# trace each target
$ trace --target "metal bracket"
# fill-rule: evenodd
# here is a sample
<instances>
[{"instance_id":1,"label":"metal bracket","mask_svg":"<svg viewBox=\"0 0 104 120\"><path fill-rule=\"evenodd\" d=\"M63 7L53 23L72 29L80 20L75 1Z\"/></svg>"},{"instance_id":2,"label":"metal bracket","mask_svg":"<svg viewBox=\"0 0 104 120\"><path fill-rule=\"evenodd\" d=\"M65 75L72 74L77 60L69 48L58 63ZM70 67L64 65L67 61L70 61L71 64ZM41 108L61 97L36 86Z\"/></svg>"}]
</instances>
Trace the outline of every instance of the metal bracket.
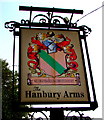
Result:
<instances>
[{"instance_id":1,"label":"metal bracket","mask_svg":"<svg viewBox=\"0 0 104 120\"><path fill-rule=\"evenodd\" d=\"M5 28L9 29L10 32L12 32L14 28L18 28L23 27L25 26L30 28L33 27L47 27L49 30L51 27L58 28L64 28L66 29L67 27L67 30L72 29L78 29L83 30L85 31L85 35L88 36L89 33L90 35L91 30L90 28L84 25L80 26L76 26L78 25L76 23L72 23L72 19L74 14L83 14L83 10L67 9L52 8L34 7L30 6L32 7L26 6L19 6L19 10L26 11L30 11L30 16L29 20L26 20L22 19L20 23L15 21L6 22L5 24ZM70 13L72 14L70 18L70 19L67 17L64 18L64 17L57 15L52 15L55 13ZM47 12L47 16L46 14L39 14L35 15L32 19L32 12L35 11ZM40 17L43 17L41 18L40 18L38 22L35 22L36 19ZM18 34L14 34L17 36L19 36L19 32ZM63 22L64 24L61 23ZM15 33L17 33L16 31ZM84 38L84 35L83 36Z\"/></svg>"},{"instance_id":2,"label":"metal bracket","mask_svg":"<svg viewBox=\"0 0 104 120\"><path fill-rule=\"evenodd\" d=\"M26 26L30 28L33 27L48 27L50 30L50 27L54 27L61 28L61 27L66 28L76 28L77 26L77 24L73 23L72 24L72 19L74 14L83 14L83 10L67 9L52 8L34 7L30 6L32 7L26 6L19 6L19 10L26 11L30 11L30 16L29 20L25 20L23 19L22 18L21 23L14 21L6 22L5 24L5 28L9 28L11 32L12 30L13 32L13 30L15 27ZM55 13L70 13L72 14L70 20L66 17L65 18L58 15L52 15ZM38 14L32 18L32 12L35 11L47 12L47 15L43 14ZM42 17L38 22L34 22L38 16L39 18L40 16ZM61 21L65 22L63 23L65 24L61 24Z\"/></svg>"}]
</instances>

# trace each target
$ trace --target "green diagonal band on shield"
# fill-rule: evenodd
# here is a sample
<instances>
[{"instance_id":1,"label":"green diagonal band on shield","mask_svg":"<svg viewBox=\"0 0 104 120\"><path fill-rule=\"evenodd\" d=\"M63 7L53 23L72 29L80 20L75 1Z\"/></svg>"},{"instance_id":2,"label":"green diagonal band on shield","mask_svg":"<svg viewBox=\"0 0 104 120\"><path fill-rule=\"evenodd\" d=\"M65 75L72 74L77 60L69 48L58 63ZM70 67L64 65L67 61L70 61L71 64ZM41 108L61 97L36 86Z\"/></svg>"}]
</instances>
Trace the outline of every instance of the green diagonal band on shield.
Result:
<instances>
[{"instance_id":1,"label":"green diagonal band on shield","mask_svg":"<svg viewBox=\"0 0 104 120\"><path fill-rule=\"evenodd\" d=\"M46 64L48 64L55 70L60 74L64 73L65 68L60 64L53 58L43 50L42 49L39 53L40 57L46 62L48 63Z\"/></svg>"}]
</instances>

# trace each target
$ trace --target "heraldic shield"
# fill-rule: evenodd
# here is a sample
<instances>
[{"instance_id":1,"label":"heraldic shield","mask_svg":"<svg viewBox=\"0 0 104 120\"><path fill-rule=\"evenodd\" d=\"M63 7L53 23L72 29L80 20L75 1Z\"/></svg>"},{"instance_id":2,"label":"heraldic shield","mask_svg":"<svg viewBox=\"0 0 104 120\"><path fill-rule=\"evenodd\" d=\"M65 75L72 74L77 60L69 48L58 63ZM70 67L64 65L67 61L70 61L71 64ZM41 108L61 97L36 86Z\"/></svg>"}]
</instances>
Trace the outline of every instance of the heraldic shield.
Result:
<instances>
[{"instance_id":1,"label":"heraldic shield","mask_svg":"<svg viewBox=\"0 0 104 120\"><path fill-rule=\"evenodd\" d=\"M27 50L27 54L28 60L27 64L29 68L30 72L28 73L27 84L30 85L36 85L41 84L50 85L48 84L57 85L55 84L62 85L66 84L71 85L80 85L80 75L78 72L77 54L76 53L74 49L74 45L72 44L71 43L71 39L67 37L62 34L56 34L53 32L48 32L46 33L38 33L33 37L31 37L31 43L29 43L29 46Z\"/></svg>"},{"instance_id":2,"label":"heraldic shield","mask_svg":"<svg viewBox=\"0 0 104 120\"><path fill-rule=\"evenodd\" d=\"M45 51L41 53L40 56L41 56L40 59L39 64L40 62L40 67L44 72L45 73L53 77L57 77L65 73L66 68L67 69L66 65L65 54L63 51L59 51L55 53L47 54Z\"/></svg>"}]
</instances>

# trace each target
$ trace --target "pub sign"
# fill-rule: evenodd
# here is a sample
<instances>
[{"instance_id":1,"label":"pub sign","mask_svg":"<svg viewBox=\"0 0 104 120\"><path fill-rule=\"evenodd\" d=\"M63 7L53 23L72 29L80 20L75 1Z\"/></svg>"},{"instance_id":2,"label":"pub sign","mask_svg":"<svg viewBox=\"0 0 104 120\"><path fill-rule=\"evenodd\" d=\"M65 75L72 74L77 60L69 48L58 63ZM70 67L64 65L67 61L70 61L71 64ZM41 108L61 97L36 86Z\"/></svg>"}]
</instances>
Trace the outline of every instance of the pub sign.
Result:
<instances>
[{"instance_id":1,"label":"pub sign","mask_svg":"<svg viewBox=\"0 0 104 120\"><path fill-rule=\"evenodd\" d=\"M38 103L59 103L82 102L86 102L90 101L89 92L87 81L86 69L85 68L84 57L82 49L82 45L79 31L75 30L60 30L50 29L52 30L45 29L25 28L21 28L20 31L21 35L20 36L20 92L21 102Z\"/></svg>"}]
</instances>

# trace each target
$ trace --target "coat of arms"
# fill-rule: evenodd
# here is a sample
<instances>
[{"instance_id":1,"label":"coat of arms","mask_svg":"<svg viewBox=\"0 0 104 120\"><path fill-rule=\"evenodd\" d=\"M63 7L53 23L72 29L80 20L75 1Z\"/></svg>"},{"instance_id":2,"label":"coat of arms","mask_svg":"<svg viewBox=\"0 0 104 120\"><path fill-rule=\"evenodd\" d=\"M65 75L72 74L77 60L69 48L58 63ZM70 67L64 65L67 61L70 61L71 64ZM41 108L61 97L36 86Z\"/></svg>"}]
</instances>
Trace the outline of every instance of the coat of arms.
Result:
<instances>
[{"instance_id":1,"label":"coat of arms","mask_svg":"<svg viewBox=\"0 0 104 120\"><path fill-rule=\"evenodd\" d=\"M36 85L41 84L50 85L48 84L57 85L55 84L62 85L66 84L71 85L80 85L80 75L78 72L78 68L77 57L76 53L74 49L74 45L72 43L71 45L71 40L69 37L65 36L62 34L56 34L53 32L48 32L46 33L38 33L31 37L31 43L29 43L29 46L27 50L27 54L28 60L27 64L30 72L28 74L27 83L30 85Z\"/></svg>"}]
</instances>

